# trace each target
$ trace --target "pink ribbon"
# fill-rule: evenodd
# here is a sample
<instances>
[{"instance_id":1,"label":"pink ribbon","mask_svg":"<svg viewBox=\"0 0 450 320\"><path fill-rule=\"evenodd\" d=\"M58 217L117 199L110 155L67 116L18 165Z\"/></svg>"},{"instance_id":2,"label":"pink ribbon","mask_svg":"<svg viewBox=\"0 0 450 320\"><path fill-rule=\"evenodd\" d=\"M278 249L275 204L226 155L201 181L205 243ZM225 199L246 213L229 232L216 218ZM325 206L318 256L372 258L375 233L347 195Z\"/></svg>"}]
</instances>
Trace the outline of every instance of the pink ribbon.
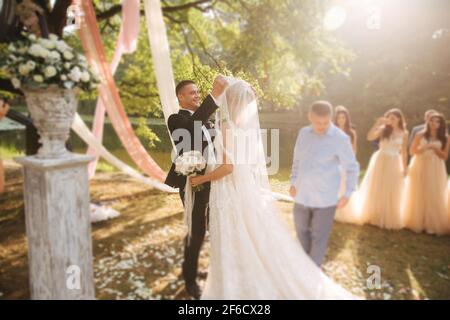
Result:
<instances>
[{"instance_id":1,"label":"pink ribbon","mask_svg":"<svg viewBox=\"0 0 450 320\"><path fill-rule=\"evenodd\" d=\"M104 110L106 110L114 128L125 149L138 167L148 175L160 181L164 180L165 176L164 172L149 155L136 136L125 112L112 75L112 71L116 69L122 53L136 47L136 37L133 37L136 30L136 25L130 26L135 22L139 22L139 18L136 18L136 4L139 8L139 1L124 1L124 11L127 11L127 22L123 22L114 58L110 66L107 64L105 52L98 27L94 8L91 0L78 1L84 15L79 31L80 38L88 61L95 71L99 74L101 81L99 88L100 101L101 107L96 109L96 116L94 122L94 134L98 137L102 135L104 118ZM92 149L88 152L96 153ZM131 22L128 18L135 20ZM95 171L95 167L91 170Z\"/></svg>"},{"instance_id":2,"label":"pink ribbon","mask_svg":"<svg viewBox=\"0 0 450 320\"><path fill-rule=\"evenodd\" d=\"M115 74L119 63L123 54L128 54L134 52L136 49L137 42L140 26L140 0L124 0L122 3L122 18L121 27L114 54L110 67L112 74ZM100 142L102 142L106 109L101 99L98 99L95 111L92 133ZM89 163L88 168L89 180L94 177L99 158L99 156L95 149L89 146L87 154L95 157L95 159Z\"/></svg>"}]
</instances>

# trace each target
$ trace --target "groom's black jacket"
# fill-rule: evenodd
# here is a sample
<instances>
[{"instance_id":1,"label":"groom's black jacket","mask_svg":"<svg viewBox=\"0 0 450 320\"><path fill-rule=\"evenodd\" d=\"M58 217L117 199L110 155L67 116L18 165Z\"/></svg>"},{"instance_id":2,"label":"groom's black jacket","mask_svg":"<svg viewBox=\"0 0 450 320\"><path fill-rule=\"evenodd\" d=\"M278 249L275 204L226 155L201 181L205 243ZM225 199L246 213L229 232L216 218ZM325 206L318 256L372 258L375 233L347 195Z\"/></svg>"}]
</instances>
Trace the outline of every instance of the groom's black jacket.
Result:
<instances>
[{"instance_id":1,"label":"groom's black jacket","mask_svg":"<svg viewBox=\"0 0 450 320\"><path fill-rule=\"evenodd\" d=\"M174 131L178 129L184 129L189 133L191 142L190 150L195 150L194 137L202 137L201 150L197 147L198 151L203 153L208 144L200 124L195 127L194 122L199 121L209 130L212 140L214 139L213 128L213 124L209 120L210 117L218 108L213 99L209 94L201 105L192 115L189 111L181 110L176 114L171 115L168 120L168 127L176 146L178 155L189 150L179 150L183 145L182 140L183 138L176 135L174 137ZM184 189L186 182L186 177L179 175L175 172L175 164L173 163L164 183L170 186L176 188ZM204 186L209 189L209 183Z\"/></svg>"}]
</instances>

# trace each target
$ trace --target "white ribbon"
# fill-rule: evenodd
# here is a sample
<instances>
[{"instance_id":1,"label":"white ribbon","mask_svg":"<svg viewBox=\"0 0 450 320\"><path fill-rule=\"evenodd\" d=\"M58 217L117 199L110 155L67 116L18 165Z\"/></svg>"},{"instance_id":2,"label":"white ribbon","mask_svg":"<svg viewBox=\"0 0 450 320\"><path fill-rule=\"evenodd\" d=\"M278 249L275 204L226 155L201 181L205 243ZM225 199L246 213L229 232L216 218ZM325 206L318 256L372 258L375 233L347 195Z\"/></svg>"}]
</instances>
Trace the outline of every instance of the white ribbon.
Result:
<instances>
[{"instance_id":1,"label":"white ribbon","mask_svg":"<svg viewBox=\"0 0 450 320\"><path fill-rule=\"evenodd\" d=\"M185 207L184 214L184 220L187 227L187 238L188 244L189 246L190 242L192 235L192 222L193 206L195 199L195 192L193 192L189 177L187 177L186 181L184 197L184 203Z\"/></svg>"},{"instance_id":2,"label":"white ribbon","mask_svg":"<svg viewBox=\"0 0 450 320\"><path fill-rule=\"evenodd\" d=\"M178 191L172 188L165 184L150 178L145 177L135 170L120 160L110 153L92 133L77 113L75 117L74 121L72 125L72 129L79 135L81 139L91 147L104 159L109 163L121 171L127 174L145 184L162 191L170 193L175 193Z\"/></svg>"}]
</instances>

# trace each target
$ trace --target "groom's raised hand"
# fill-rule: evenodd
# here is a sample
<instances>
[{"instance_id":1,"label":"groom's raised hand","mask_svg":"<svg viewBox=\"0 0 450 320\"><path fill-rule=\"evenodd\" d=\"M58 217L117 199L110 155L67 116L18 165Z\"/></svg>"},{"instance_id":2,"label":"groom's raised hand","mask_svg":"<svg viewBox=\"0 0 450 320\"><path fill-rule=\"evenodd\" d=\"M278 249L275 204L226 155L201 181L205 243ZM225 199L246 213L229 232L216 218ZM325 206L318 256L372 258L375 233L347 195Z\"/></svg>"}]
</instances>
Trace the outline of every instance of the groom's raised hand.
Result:
<instances>
[{"instance_id":1,"label":"groom's raised hand","mask_svg":"<svg viewBox=\"0 0 450 320\"><path fill-rule=\"evenodd\" d=\"M225 90L228 86L229 85L227 80L226 79L223 75L218 75L215 79L213 85L213 87L211 93L214 99L218 99L219 97Z\"/></svg>"}]
</instances>

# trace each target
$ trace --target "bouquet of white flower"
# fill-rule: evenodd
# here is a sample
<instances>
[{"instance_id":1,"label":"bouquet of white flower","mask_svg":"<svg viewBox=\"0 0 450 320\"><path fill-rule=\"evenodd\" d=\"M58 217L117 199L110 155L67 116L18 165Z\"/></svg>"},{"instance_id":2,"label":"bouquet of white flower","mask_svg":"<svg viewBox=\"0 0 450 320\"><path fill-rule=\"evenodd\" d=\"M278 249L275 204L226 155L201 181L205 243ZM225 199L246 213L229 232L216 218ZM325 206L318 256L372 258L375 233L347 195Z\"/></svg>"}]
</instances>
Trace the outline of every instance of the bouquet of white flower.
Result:
<instances>
[{"instance_id":1,"label":"bouquet of white flower","mask_svg":"<svg viewBox=\"0 0 450 320\"><path fill-rule=\"evenodd\" d=\"M175 171L178 175L182 175L188 177L195 176L202 173L206 166L206 161L201 152L197 151L189 151L184 153L175 160ZM198 185L200 186L193 187L193 191L196 192L201 190L205 187L202 185Z\"/></svg>"},{"instance_id":2,"label":"bouquet of white flower","mask_svg":"<svg viewBox=\"0 0 450 320\"><path fill-rule=\"evenodd\" d=\"M23 33L24 39L11 43L8 47L9 54L1 62L1 68L10 76L13 86L18 89L22 87L37 88L47 88L51 85L56 85L61 88L70 89L78 87L83 90L91 90L95 88L99 81L97 75L91 71L84 56L76 52L63 40L52 34L47 38L38 38L32 34L27 34Z\"/></svg>"}]
</instances>

